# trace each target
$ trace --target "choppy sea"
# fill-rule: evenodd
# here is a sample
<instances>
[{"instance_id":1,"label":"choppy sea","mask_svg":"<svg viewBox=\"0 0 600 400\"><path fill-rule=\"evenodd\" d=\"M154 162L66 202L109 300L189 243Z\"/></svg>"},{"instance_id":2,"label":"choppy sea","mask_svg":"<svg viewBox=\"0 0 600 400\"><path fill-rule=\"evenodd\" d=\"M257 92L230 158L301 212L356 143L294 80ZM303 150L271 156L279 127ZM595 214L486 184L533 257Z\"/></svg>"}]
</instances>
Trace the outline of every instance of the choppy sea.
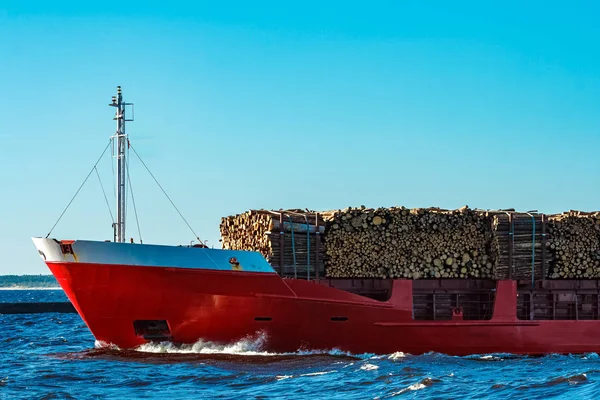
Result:
<instances>
[{"instance_id":1,"label":"choppy sea","mask_svg":"<svg viewBox=\"0 0 600 400\"><path fill-rule=\"evenodd\" d=\"M597 354L575 355L550 355L543 357L526 357L501 354L455 357L434 353L416 356L399 352L385 355L365 354L349 354L334 350L324 353L275 354L261 351L261 335L227 346L201 341L192 346L178 347L167 344L146 345L136 351L124 351L98 344L77 314L0 315L0 399L127 398L194 399L198 398L301 399L384 399L396 397L445 398L528 398L596 398L600 396L600 358ZM33 301L67 301L61 290L1 290L0 302Z\"/></svg>"}]
</instances>

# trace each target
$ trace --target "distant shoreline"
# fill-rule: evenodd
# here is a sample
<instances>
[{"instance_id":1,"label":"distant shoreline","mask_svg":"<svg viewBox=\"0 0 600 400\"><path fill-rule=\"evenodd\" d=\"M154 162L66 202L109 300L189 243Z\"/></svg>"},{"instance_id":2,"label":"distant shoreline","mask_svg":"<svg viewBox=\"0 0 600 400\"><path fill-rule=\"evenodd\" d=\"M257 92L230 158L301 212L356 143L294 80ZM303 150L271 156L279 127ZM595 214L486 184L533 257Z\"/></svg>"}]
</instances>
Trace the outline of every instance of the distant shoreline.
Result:
<instances>
[{"instance_id":1,"label":"distant shoreline","mask_svg":"<svg viewBox=\"0 0 600 400\"><path fill-rule=\"evenodd\" d=\"M0 290L59 290L60 286L53 275L0 275Z\"/></svg>"},{"instance_id":2,"label":"distant shoreline","mask_svg":"<svg viewBox=\"0 0 600 400\"><path fill-rule=\"evenodd\" d=\"M5 290L3 291L12 290L62 290L62 288L60 287L30 287L18 286L14 286L12 287L0 287L0 291Z\"/></svg>"}]
</instances>

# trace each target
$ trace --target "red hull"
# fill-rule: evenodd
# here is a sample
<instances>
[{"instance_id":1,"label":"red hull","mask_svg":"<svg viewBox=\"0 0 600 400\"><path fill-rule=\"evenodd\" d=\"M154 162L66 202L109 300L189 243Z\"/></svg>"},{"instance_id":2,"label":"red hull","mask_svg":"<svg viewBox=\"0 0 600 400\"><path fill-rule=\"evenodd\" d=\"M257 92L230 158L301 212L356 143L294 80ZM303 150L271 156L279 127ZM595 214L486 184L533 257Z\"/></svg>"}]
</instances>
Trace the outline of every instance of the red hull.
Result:
<instances>
[{"instance_id":1,"label":"red hull","mask_svg":"<svg viewBox=\"0 0 600 400\"><path fill-rule=\"evenodd\" d=\"M132 348L148 341L135 332L133 320L166 320L170 330L170 339L177 343L193 343L200 339L225 343L230 343L261 331L266 333L265 351L292 352L301 349L338 349L355 353L390 353L399 351L416 355L432 351L453 355L500 353L529 354L600 352L600 321L540 321L518 320L516 316L516 281L498 281L492 320L421 321L412 319L412 280L394 280L390 300L382 302L304 280L282 279L276 274L251 272L198 270L171 268L47 262L49 267L97 340L114 344L122 348Z\"/></svg>"}]
</instances>

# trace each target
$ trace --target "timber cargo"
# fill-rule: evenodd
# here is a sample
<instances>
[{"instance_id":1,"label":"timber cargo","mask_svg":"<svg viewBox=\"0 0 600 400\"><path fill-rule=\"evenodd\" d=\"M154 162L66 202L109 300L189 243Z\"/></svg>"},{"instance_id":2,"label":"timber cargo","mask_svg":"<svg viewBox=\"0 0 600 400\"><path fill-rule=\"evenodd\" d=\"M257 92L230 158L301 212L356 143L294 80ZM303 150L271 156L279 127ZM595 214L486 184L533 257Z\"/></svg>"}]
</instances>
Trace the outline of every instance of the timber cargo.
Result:
<instances>
[{"instance_id":1,"label":"timber cargo","mask_svg":"<svg viewBox=\"0 0 600 400\"><path fill-rule=\"evenodd\" d=\"M395 207L371 209L362 207L320 212L303 210L251 210L244 213L223 218L220 226L222 244L224 249L259 251L283 276L306 277L324 275L328 278L423 279L516 279L525 280L554 279L600 279L600 214L571 211L561 214L544 214L536 212L518 212L513 209L501 210L481 210L465 207L455 210Z\"/></svg>"}]
</instances>

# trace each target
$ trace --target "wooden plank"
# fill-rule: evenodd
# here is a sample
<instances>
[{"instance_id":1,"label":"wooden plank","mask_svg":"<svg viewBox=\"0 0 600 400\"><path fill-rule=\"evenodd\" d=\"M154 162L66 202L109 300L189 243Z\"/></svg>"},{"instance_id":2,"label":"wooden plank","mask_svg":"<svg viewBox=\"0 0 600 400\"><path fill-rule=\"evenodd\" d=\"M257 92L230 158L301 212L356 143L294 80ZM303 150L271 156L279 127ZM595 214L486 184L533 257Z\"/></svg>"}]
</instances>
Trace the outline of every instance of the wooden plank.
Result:
<instances>
[{"instance_id":1,"label":"wooden plank","mask_svg":"<svg viewBox=\"0 0 600 400\"><path fill-rule=\"evenodd\" d=\"M511 212L509 215L509 221L511 229L510 230L509 234L511 238L511 240L509 240L509 246L508 252L509 250L508 273L508 279L512 279L513 275L512 271L513 269L513 257L514 235L514 230L513 215Z\"/></svg>"},{"instance_id":2,"label":"wooden plank","mask_svg":"<svg viewBox=\"0 0 600 400\"><path fill-rule=\"evenodd\" d=\"M530 320L534 320L535 319L534 310L534 295L532 290L529 294L529 318Z\"/></svg>"},{"instance_id":3,"label":"wooden plank","mask_svg":"<svg viewBox=\"0 0 600 400\"><path fill-rule=\"evenodd\" d=\"M546 224L547 218L543 213L542 215L542 282L545 282L546 277L547 273L546 264L546 246L547 242L546 231Z\"/></svg>"},{"instance_id":4,"label":"wooden plank","mask_svg":"<svg viewBox=\"0 0 600 400\"><path fill-rule=\"evenodd\" d=\"M280 230L280 263L279 274L281 274L284 263L284 258L285 248L284 243L285 245L285 237L284 239L285 234L283 230L284 229ZM280 221L280 227L284 227L283 214L282 212L279 213Z\"/></svg>"},{"instance_id":5,"label":"wooden plank","mask_svg":"<svg viewBox=\"0 0 600 400\"><path fill-rule=\"evenodd\" d=\"M319 262L320 240L320 233L319 218L319 214L317 213L315 214L316 238L315 250L316 272L316 281L319 281L320 277L319 270L318 265L319 267Z\"/></svg>"}]
</instances>

